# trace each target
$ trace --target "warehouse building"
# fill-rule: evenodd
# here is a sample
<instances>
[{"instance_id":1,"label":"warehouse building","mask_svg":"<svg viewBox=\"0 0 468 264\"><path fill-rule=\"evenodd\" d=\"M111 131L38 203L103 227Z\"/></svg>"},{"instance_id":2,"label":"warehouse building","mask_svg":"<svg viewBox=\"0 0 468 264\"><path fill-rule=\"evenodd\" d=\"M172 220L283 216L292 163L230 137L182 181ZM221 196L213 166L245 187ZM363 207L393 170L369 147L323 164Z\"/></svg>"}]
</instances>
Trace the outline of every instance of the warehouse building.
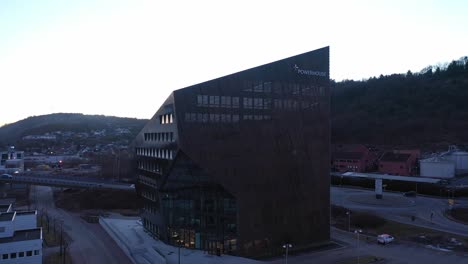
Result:
<instances>
[{"instance_id":1,"label":"warehouse building","mask_svg":"<svg viewBox=\"0 0 468 264\"><path fill-rule=\"evenodd\" d=\"M425 177L439 178L444 179L453 178L455 175L455 162L447 157L433 157L421 160L420 161L420 176Z\"/></svg>"}]
</instances>

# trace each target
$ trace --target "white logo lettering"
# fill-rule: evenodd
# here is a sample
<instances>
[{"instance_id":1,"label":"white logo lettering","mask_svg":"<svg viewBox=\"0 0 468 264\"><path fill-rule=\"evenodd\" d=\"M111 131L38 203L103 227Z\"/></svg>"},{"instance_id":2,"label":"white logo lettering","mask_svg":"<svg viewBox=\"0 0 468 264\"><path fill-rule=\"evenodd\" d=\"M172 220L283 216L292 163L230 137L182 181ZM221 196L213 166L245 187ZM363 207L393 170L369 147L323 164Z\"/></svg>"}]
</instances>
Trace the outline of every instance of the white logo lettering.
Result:
<instances>
[{"instance_id":1,"label":"white logo lettering","mask_svg":"<svg viewBox=\"0 0 468 264\"><path fill-rule=\"evenodd\" d=\"M294 71L295 71L299 74L315 76L320 76L325 77L327 76L326 72L317 71L309 70L300 69L297 65L296 63L294 66Z\"/></svg>"}]
</instances>

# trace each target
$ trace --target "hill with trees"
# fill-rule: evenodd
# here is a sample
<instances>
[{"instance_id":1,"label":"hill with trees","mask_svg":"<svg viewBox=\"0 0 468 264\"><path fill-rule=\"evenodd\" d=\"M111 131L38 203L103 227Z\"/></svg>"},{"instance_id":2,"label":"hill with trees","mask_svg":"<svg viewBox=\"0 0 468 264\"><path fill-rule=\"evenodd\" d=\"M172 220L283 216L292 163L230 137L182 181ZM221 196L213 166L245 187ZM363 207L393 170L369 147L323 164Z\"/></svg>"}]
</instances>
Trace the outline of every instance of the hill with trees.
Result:
<instances>
[{"instance_id":1,"label":"hill with trees","mask_svg":"<svg viewBox=\"0 0 468 264\"><path fill-rule=\"evenodd\" d=\"M87 132L100 130L104 130L112 131L119 128L124 128L129 130L128 137L134 137L142 128L148 120L144 119L128 118L124 118L111 116L97 115L88 115L73 113L57 113L47 115L35 116L29 117L20 121L0 127L0 145L14 144L25 136L30 135L39 135L60 131L64 132L66 131L78 133L81 132Z\"/></svg>"},{"instance_id":2,"label":"hill with trees","mask_svg":"<svg viewBox=\"0 0 468 264\"><path fill-rule=\"evenodd\" d=\"M429 66L418 73L394 74L386 76L374 77L367 80L357 81L346 80L339 82L332 82L331 94L332 138L332 143L359 143L389 145L418 146L430 145L442 143L453 144L468 144L468 56L442 66Z\"/></svg>"}]
</instances>

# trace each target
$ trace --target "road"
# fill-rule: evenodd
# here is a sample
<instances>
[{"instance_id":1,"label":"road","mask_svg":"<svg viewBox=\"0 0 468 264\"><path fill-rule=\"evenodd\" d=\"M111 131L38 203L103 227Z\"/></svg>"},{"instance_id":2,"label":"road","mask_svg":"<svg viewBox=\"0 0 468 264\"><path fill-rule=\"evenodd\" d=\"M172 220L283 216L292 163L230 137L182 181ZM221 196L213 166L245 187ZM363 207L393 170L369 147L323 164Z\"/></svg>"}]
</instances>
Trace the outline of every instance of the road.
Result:
<instances>
[{"instance_id":1,"label":"road","mask_svg":"<svg viewBox=\"0 0 468 264\"><path fill-rule=\"evenodd\" d=\"M341 206L355 210L368 211L388 219L407 224L425 227L468 237L468 226L451 220L445 217L443 213L448 207L448 203L447 199L436 198L424 196L411 197L403 197L402 193L388 192L383 193L383 198L386 202L390 202L390 205L380 206L375 199L375 194L373 190L369 190L353 188L331 187L331 198L332 204ZM455 206L461 206L468 207L468 200L462 199L458 199ZM367 198L369 202L364 202L362 198ZM415 216L415 221L411 221L411 216ZM392 206L391 201L396 201ZM363 202L355 202L358 200ZM376 202L376 204L371 203Z\"/></svg>"},{"instance_id":2,"label":"road","mask_svg":"<svg viewBox=\"0 0 468 264\"><path fill-rule=\"evenodd\" d=\"M374 240L367 242L361 238L358 248L356 235L332 228L331 236L344 244L344 248L321 252L307 253L296 256L291 256L287 259L289 264L332 264L346 259L355 258L357 264L358 255L363 256L368 255L384 258L386 264L416 264L439 263L464 264L468 263L468 256L463 256L452 253L441 252L436 250L424 248L416 245L412 245L404 243L400 244L397 242L384 246L378 245ZM283 258L267 263L270 264L281 264L285 263Z\"/></svg>"},{"instance_id":3,"label":"road","mask_svg":"<svg viewBox=\"0 0 468 264\"><path fill-rule=\"evenodd\" d=\"M128 264L132 263L115 242L98 224L90 224L81 219L78 214L71 213L55 207L53 197L52 188L45 186L31 186L30 197L38 211L44 210L52 217L64 220L64 229L71 238L72 242L69 248L73 263L86 264L116 263L117 264Z\"/></svg>"}]
</instances>

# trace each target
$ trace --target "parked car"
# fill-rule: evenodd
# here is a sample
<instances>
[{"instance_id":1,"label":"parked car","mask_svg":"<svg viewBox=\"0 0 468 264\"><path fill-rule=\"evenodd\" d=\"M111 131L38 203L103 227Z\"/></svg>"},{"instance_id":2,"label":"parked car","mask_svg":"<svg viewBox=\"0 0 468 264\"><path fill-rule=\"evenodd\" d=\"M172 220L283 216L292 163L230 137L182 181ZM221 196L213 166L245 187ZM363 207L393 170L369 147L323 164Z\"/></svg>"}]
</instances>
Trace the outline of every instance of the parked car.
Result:
<instances>
[{"instance_id":1,"label":"parked car","mask_svg":"<svg viewBox=\"0 0 468 264\"><path fill-rule=\"evenodd\" d=\"M394 237L388 234L380 234L382 235L378 235L377 239L377 243L380 244L385 245L394 241Z\"/></svg>"},{"instance_id":2,"label":"parked car","mask_svg":"<svg viewBox=\"0 0 468 264\"><path fill-rule=\"evenodd\" d=\"M418 194L414 191L407 191L409 192L405 192L403 195L407 197L414 197Z\"/></svg>"},{"instance_id":3,"label":"parked car","mask_svg":"<svg viewBox=\"0 0 468 264\"><path fill-rule=\"evenodd\" d=\"M11 179L14 177L12 175L8 174L3 174L2 173L1 178L6 179Z\"/></svg>"}]
</instances>

